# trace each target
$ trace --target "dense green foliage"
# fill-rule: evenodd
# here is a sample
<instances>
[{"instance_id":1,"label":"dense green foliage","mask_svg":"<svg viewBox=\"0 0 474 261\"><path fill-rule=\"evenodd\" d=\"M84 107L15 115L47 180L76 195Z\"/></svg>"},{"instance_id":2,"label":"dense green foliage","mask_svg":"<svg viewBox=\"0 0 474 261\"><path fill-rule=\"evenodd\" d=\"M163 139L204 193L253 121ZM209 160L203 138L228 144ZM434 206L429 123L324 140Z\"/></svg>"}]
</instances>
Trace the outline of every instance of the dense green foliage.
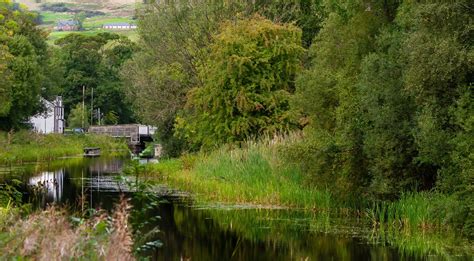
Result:
<instances>
[{"instance_id":1,"label":"dense green foliage","mask_svg":"<svg viewBox=\"0 0 474 261\"><path fill-rule=\"evenodd\" d=\"M303 49L301 45L301 32L296 27L275 25L271 21L256 17L249 20L244 20L233 23L223 24L221 32L214 37L214 41L210 48L210 56L203 66L198 68L199 77L203 83L203 87L197 87L189 91L186 109L183 116L176 119L178 131L191 143L209 147L213 145L245 141L253 137L258 137L264 135L271 136L276 133L289 131L293 124L289 111L289 98L294 89L294 79L299 67L299 59Z\"/></svg>"},{"instance_id":2,"label":"dense green foliage","mask_svg":"<svg viewBox=\"0 0 474 261\"><path fill-rule=\"evenodd\" d=\"M39 29L35 28L35 15L23 9L19 6L7 0L0 0L0 129L7 130L20 127L28 120L28 117L41 111L43 106L40 101L40 97L48 92L49 87L48 70L49 67L47 46L45 41L46 35Z\"/></svg>"},{"instance_id":3,"label":"dense green foliage","mask_svg":"<svg viewBox=\"0 0 474 261\"><path fill-rule=\"evenodd\" d=\"M311 49L312 65L298 80L295 105L301 107L311 121L307 133L311 142L295 149L299 159L303 158L305 169L316 179L339 190L357 194L363 194L374 199L395 199L404 191L415 191L435 188L443 192L459 194L459 204L457 209L452 211L455 217L450 221L458 222L468 231L472 231L473 214L472 195L473 168L472 95L472 40L468 35L473 28L468 1L452 1L448 3L429 2L419 3L408 1L391 4L387 1L378 4L367 1L354 1L353 5L342 9L329 10L329 15L321 32L316 38Z\"/></svg>"},{"instance_id":4,"label":"dense green foliage","mask_svg":"<svg viewBox=\"0 0 474 261\"><path fill-rule=\"evenodd\" d=\"M187 93L192 89L196 90L205 85L204 81L206 77L202 75L205 68L210 65L209 56L216 35L221 34L222 23L239 19L252 18L256 12L277 23L294 22L301 26L303 37L303 45L309 45L313 37L318 31L323 18L322 8L318 1L311 0L277 1L260 0L256 1L245 0L233 1L181 1L153 2L144 6L139 13L139 29L142 50L134 55L133 59L125 65L122 71L124 80L129 87L127 97L133 101L134 109L141 121L157 126L159 139L168 155L177 156L184 149L189 141L175 136L175 119L187 102ZM279 75L278 71L270 74ZM231 136L228 140L236 140Z\"/></svg>"},{"instance_id":5,"label":"dense green foliage","mask_svg":"<svg viewBox=\"0 0 474 261\"><path fill-rule=\"evenodd\" d=\"M128 39L115 34L105 33L100 34L91 36L76 34L71 34L56 41L56 44L61 48L56 51L57 61L57 65L62 71L60 76L63 80L60 93L64 96L65 113L67 118L70 112L76 104L82 103L84 89L85 102L89 105L93 101L94 109L100 108L101 112L105 115L114 114L118 117L117 123L128 123L134 120L133 114L128 103L125 101L123 85L119 78L119 71L123 63L132 56L133 52L137 49L137 45ZM97 117L94 117L94 123L97 123Z\"/></svg>"},{"instance_id":6,"label":"dense green foliage","mask_svg":"<svg viewBox=\"0 0 474 261\"><path fill-rule=\"evenodd\" d=\"M172 1L164 4L154 3L147 5L140 11L139 30L142 46L142 50L134 55L132 60L125 65L122 71L123 79L130 88L127 89L127 96L133 103L134 111L143 123L151 124L158 127L158 137L168 155L179 156L184 146L184 142L174 137L174 120L177 113L183 108L186 101L186 93L192 88L200 85L197 69L205 60L209 52L207 48L211 41L211 35L217 31L220 22L231 17L234 13L234 5L228 6L221 4L209 5L204 1L183 1L179 3Z\"/></svg>"}]
</instances>

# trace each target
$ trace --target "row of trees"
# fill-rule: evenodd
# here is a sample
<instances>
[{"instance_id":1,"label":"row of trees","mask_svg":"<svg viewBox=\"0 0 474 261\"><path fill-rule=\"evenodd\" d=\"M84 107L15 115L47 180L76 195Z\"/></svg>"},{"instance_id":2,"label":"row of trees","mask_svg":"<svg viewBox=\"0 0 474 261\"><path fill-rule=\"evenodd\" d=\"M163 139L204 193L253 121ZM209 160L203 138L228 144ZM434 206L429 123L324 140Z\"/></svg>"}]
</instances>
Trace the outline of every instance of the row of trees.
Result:
<instances>
[{"instance_id":1,"label":"row of trees","mask_svg":"<svg viewBox=\"0 0 474 261\"><path fill-rule=\"evenodd\" d=\"M134 118L130 104L126 101L124 87L123 83L120 78L120 72L122 65L126 60L130 59L132 55L139 47L127 38L116 34L106 33L101 33L97 35L70 34L63 38L59 39L55 42L54 55L58 76L62 81L59 85L64 99L65 113L68 117L71 110L76 107L81 107L82 101L84 99L89 108L89 112L86 117L86 127L90 122L90 105L93 101L94 110L99 107L104 114L103 123L108 124L126 123L133 122ZM82 109L76 108L69 122L71 127L81 127L81 118Z\"/></svg>"},{"instance_id":2,"label":"row of trees","mask_svg":"<svg viewBox=\"0 0 474 261\"><path fill-rule=\"evenodd\" d=\"M313 138L314 161L309 168L314 172L330 177L338 176L342 187L347 182L379 198L391 198L405 190L430 189L438 179L442 179L445 189L454 190L464 174L464 182L473 182L465 175L474 171L472 164L473 139L472 132L473 102L472 75L473 67L472 54L472 17L469 13L473 5L461 0L442 4L437 1L419 3L408 1L355 1L350 7L328 9L329 16L310 50L312 64L298 79L298 89L295 103L312 120L308 130Z\"/></svg>"},{"instance_id":3,"label":"row of trees","mask_svg":"<svg viewBox=\"0 0 474 261\"><path fill-rule=\"evenodd\" d=\"M462 225L473 228L473 167L473 93L472 4L469 0L439 1L362 0L228 1L202 1L174 1L146 4L140 15L140 31L143 49L125 64L122 74L129 80L127 95L136 101L137 115L146 122L160 126L161 136L169 153L177 155L183 149L211 148L226 143L238 143L247 139L304 128L306 138L304 142L287 149L289 158L299 163L316 185L336 189L343 200L362 195L371 199L396 199L402 192L433 189L456 196L462 203L454 213Z\"/></svg>"}]
</instances>

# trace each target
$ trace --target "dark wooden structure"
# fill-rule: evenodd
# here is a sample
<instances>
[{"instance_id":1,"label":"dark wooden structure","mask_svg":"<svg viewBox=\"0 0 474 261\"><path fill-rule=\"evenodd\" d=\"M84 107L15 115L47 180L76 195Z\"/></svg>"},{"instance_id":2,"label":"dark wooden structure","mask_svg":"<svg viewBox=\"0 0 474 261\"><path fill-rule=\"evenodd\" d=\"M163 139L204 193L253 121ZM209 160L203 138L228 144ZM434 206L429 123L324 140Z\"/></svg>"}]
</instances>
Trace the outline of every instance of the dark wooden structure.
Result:
<instances>
[{"instance_id":1,"label":"dark wooden structure","mask_svg":"<svg viewBox=\"0 0 474 261\"><path fill-rule=\"evenodd\" d=\"M86 147L88 148L84 148L84 157L96 157L100 156L101 153L100 148L96 147Z\"/></svg>"}]
</instances>

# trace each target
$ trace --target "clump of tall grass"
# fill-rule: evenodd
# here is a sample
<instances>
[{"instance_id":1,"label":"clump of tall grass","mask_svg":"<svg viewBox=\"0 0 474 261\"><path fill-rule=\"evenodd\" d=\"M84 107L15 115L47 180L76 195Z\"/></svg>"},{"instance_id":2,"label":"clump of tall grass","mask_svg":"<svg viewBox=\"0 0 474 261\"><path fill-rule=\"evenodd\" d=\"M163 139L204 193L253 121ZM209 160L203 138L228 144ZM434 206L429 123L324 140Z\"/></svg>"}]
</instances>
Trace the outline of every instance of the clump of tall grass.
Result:
<instances>
[{"instance_id":1,"label":"clump of tall grass","mask_svg":"<svg viewBox=\"0 0 474 261\"><path fill-rule=\"evenodd\" d=\"M332 202L330 191L316 189L305 184L303 174L296 165L286 164L281 158L278 148L298 137L290 136L284 137L280 136L262 140L258 142L250 141L237 148L229 146L225 146L210 153L184 156L179 160L166 161L157 165L156 170L164 180L172 186L176 186L181 189L189 191L201 198L208 201L216 201L232 203L247 203L259 205L280 206L306 208L312 208L321 210L330 209Z\"/></svg>"},{"instance_id":2,"label":"clump of tall grass","mask_svg":"<svg viewBox=\"0 0 474 261\"><path fill-rule=\"evenodd\" d=\"M6 259L25 258L35 260L65 260L69 259L108 260L134 260L132 253L132 242L130 228L128 224L128 212L129 206L127 201L123 200L117 206L112 218L103 213L98 214L91 219L75 219L74 224L65 211L54 207L50 207L44 211L31 214L25 219L8 222L10 226L2 227L0 243L0 259Z\"/></svg>"},{"instance_id":3,"label":"clump of tall grass","mask_svg":"<svg viewBox=\"0 0 474 261\"><path fill-rule=\"evenodd\" d=\"M439 207L454 205L454 201L449 196L433 192L418 192L414 193L404 193L399 200L392 202L384 202L374 203L372 207L367 210L367 214L372 222L373 226L380 227L386 226L403 229L420 229L425 230L439 228L446 222L446 213L440 212L441 208Z\"/></svg>"}]
</instances>

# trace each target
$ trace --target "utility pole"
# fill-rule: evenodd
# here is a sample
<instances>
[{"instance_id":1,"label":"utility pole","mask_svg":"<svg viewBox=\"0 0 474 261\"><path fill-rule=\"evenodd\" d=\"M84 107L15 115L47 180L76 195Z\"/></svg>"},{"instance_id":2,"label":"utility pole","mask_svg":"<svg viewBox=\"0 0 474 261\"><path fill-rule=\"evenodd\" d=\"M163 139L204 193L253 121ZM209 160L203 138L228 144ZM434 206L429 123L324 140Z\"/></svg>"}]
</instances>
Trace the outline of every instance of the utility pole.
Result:
<instances>
[{"instance_id":1,"label":"utility pole","mask_svg":"<svg viewBox=\"0 0 474 261\"><path fill-rule=\"evenodd\" d=\"M84 124L85 110L85 85L83 85L83 94L82 109L82 129L84 129L84 125L85 126Z\"/></svg>"},{"instance_id":2,"label":"utility pole","mask_svg":"<svg viewBox=\"0 0 474 261\"><path fill-rule=\"evenodd\" d=\"M93 106L94 92L93 93L94 88L91 88L91 109L90 107L91 111L91 116L90 116L91 118L90 125L93 125Z\"/></svg>"}]
</instances>

